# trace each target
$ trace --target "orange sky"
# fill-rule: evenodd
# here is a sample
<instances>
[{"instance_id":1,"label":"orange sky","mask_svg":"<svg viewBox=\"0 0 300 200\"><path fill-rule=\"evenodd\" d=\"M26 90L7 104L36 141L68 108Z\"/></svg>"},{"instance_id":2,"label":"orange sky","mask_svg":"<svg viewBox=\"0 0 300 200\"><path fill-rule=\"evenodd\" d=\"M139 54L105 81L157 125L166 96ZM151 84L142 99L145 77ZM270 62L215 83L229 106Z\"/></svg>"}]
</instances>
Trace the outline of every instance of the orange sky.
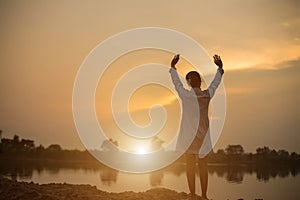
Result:
<instances>
[{"instance_id":1,"label":"orange sky","mask_svg":"<svg viewBox=\"0 0 300 200\"><path fill-rule=\"evenodd\" d=\"M217 53L223 57L225 71L224 82L227 93L227 116L224 129L216 148L223 148L228 144L242 144L247 150L252 151L258 146L267 146L300 152L300 148L298 144L300 140L299 131L300 110L297 104L300 100L299 95L300 19L299 9L300 5L298 1L236 1L171 1L92 1L88 2L78 1L0 1L0 87L1 91L0 108L0 128L6 138L17 134L21 137L34 139L37 144L41 143L47 146L52 143L57 143L66 148L83 148L74 127L72 115L72 90L76 74L83 60L94 47L109 36L131 28L153 26L173 29L188 35L204 46L210 55ZM164 64L169 64L170 57L163 54L145 52L135 55L132 63L142 63L149 60L156 59ZM180 65L185 73L186 66L183 61ZM142 90L139 95L143 96ZM129 58L127 64L131 63Z\"/></svg>"}]
</instances>

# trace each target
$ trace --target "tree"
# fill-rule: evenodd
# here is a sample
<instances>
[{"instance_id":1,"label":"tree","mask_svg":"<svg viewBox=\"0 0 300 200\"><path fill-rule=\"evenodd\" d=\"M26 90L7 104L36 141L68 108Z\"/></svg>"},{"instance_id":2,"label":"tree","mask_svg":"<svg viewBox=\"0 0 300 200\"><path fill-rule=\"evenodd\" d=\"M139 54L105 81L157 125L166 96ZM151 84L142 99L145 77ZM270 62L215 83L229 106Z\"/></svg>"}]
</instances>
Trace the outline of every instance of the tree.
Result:
<instances>
[{"instance_id":1,"label":"tree","mask_svg":"<svg viewBox=\"0 0 300 200\"><path fill-rule=\"evenodd\" d=\"M288 160L289 158L289 152L285 150L281 150L283 149L279 150L278 149L278 154L280 158L280 160Z\"/></svg>"},{"instance_id":2,"label":"tree","mask_svg":"<svg viewBox=\"0 0 300 200\"><path fill-rule=\"evenodd\" d=\"M263 148L260 147L256 149L256 153L259 155L265 155L270 154L271 150L270 151L269 147L264 146Z\"/></svg>"},{"instance_id":3,"label":"tree","mask_svg":"<svg viewBox=\"0 0 300 200\"><path fill-rule=\"evenodd\" d=\"M26 149L33 149L35 147L34 142L33 140L22 139L20 143L21 143L22 147Z\"/></svg>"},{"instance_id":4,"label":"tree","mask_svg":"<svg viewBox=\"0 0 300 200\"><path fill-rule=\"evenodd\" d=\"M42 151L45 150L44 146L40 144L37 148L36 146L36 150L38 151Z\"/></svg>"},{"instance_id":5,"label":"tree","mask_svg":"<svg viewBox=\"0 0 300 200\"><path fill-rule=\"evenodd\" d=\"M240 145L228 145L225 150L227 151L225 152L229 155L240 155L244 154L244 150L242 146Z\"/></svg>"},{"instance_id":6,"label":"tree","mask_svg":"<svg viewBox=\"0 0 300 200\"><path fill-rule=\"evenodd\" d=\"M47 150L52 151L61 151L62 149L60 145L56 144L52 144L48 146L47 149Z\"/></svg>"},{"instance_id":7,"label":"tree","mask_svg":"<svg viewBox=\"0 0 300 200\"><path fill-rule=\"evenodd\" d=\"M216 154L224 156L222 155L225 155L225 151L222 149L218 149L216 153Z\"/></svg>"},{"instance_id":8,"label":"tree","mask_svg":"<svg viewBox=\"0 0 300 200\"><path fill-rule=\"evenodd\" d=\"M296 161L298 156L297 157L297 153L296 152L292 152L290 156L290 157L292 161Z\"/></svg>"},{"instance_id":9,"label":"tree","mask_svg":"<svg viewBox=\"0 0 300 200\"><path fill-rule=\"evenodd\" d=\"M13 139L13 143L14 145L18 145L20 141L19 140L19 136L18 135L14 135Z\"/></svg>"}]
</instances>

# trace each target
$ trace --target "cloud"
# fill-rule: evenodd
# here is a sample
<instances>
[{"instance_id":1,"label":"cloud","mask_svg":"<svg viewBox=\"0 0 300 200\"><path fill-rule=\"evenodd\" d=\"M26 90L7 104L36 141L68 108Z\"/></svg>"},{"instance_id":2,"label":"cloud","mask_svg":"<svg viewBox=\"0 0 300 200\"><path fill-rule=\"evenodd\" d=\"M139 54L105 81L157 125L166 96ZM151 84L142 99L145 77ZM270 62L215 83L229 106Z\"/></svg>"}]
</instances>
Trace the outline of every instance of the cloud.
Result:
<instances>
[{"instance_id":1,"label":"cloud","mask_svg":"<svg viewBox=\"0 0 300 200\"><path fill-rule=\"evenodd\" d=\"M227 114L225 126L220 140L219 145L223 147L230 143L240 143L247 149L254 151L256 146L271 146L277 149L278 148L290 149L294 151L300 151L299 146L296 141L300 141L299 131L300 111L297 105L300 99L299 86L300 88L300 81L299 77L300 71L300 64L299 60L291 60L283 62L277 64L275 70L257 68L240 70L230 71L224 75L225 86L227 91L233 91L237 88L241 88L236 91L246 91L244 92L228 93L227 100Z\"/></svg>"}]
</instances>

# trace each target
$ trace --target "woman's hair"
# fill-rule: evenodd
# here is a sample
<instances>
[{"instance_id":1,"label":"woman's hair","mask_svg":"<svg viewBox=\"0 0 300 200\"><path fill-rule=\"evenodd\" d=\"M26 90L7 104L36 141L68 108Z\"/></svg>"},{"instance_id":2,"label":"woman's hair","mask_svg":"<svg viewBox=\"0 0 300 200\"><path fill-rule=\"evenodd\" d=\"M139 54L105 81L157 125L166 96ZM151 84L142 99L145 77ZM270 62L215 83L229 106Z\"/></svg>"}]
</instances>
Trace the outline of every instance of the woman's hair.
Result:
<instances>
[{"instance_id":1,"label":"woman's hair","mask_svg":"<svg viewBox=\"0 0 300 200\"><path fill-rule=\"evenodd\" d=\"M201 85L201 78L199 73L195 71L191 71L187 73L186 76L186 80L190 79L190 84L192 88L198 87L198 89Z\"/></svg>"}]
</instances>

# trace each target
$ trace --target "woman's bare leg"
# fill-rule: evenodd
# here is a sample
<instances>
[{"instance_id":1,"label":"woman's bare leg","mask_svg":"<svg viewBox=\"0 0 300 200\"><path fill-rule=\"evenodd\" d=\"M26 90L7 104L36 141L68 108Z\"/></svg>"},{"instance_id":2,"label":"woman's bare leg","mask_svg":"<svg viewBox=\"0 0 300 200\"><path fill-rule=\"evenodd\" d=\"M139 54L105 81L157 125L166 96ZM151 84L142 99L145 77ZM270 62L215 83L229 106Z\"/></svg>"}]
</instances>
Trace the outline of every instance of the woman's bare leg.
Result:
<instances>
[{"instance_id":1,"label":"woman's bare leg","mask_svg":"<svg viewBox=\"0 0 300 200\"><path fill-rule=\"evenodd\" d=\"M202 195L203 198L207 198L207 194L208 180L208 173L207 162L207 158L205 157L206 158L198 159L198 163L200 174L200 183L201 187Z\"/></svg>"},{"instance_id":2,"label":"woman's bare leg","mask_svg":"<svg viewBox=\"0 0 300 200\"><path fill-rule=\"evenodd\" d=\"M186 154L186 172L188 184L189 188L192 198L195 198L195 170L196 160L196 156L193 154Z\"/></svg>"}]
</instances>

